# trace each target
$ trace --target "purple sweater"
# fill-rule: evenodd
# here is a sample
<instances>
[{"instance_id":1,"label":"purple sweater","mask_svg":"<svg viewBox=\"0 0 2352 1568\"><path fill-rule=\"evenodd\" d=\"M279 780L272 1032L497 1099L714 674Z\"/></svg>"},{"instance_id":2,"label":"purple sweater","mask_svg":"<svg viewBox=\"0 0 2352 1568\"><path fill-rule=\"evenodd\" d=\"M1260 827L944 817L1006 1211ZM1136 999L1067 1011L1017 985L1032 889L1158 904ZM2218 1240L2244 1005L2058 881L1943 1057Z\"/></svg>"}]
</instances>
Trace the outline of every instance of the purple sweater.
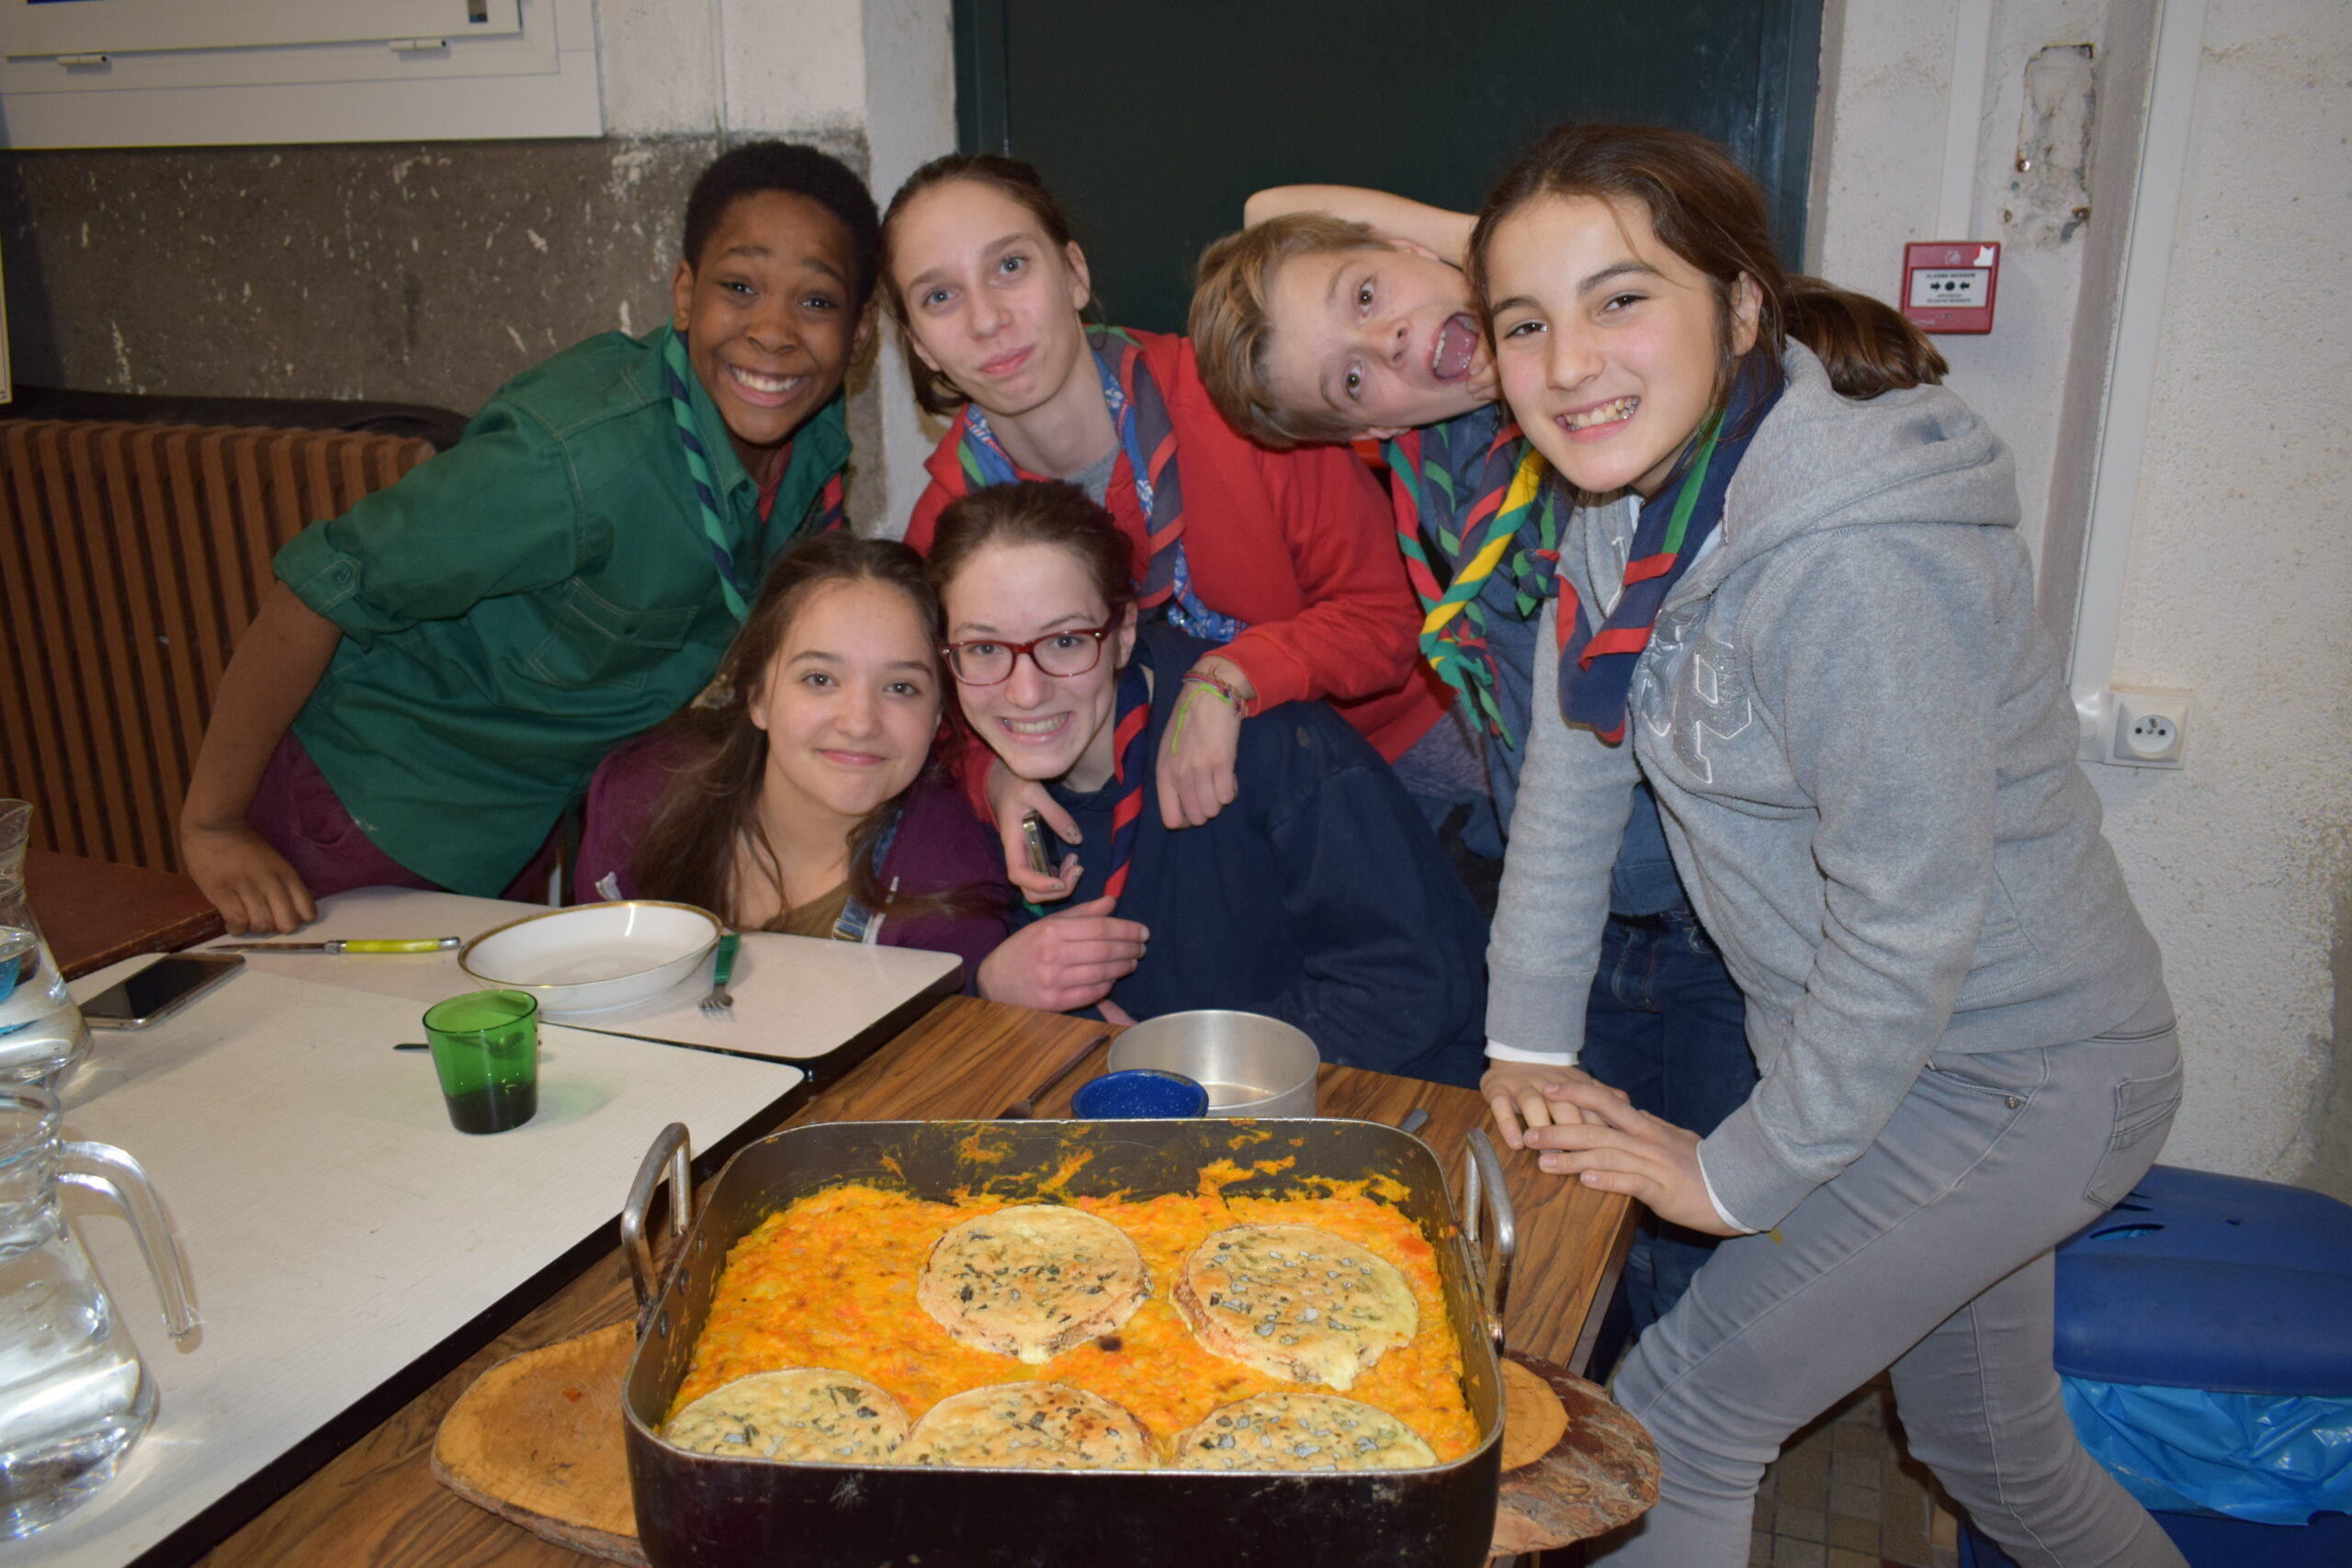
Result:
<instances>
[{"instance_id":1,"label":"purple sweater","mask_svg":"<svg viewBox=\"0 0 2352 1568\"><path fill-rule=\"evenodd\" d=\"M938 913L883 920L878 939L881 944L955 953L964 959L964 989L972 991L979 962L1004 940L1011 893L1003 874L1001 852L992 829L977 819L953 783L927 776L912 791L880 870L884 886L897 877L902 893L925 896L971 887L986 898L988 908L973 914ZM596 771L589 789L576 883L582 897L594 898L596 883L612 874L624 897L640 896L628 861L675 767L656 738L646 738L615 750Z\"/></svg>"}]
</instances>

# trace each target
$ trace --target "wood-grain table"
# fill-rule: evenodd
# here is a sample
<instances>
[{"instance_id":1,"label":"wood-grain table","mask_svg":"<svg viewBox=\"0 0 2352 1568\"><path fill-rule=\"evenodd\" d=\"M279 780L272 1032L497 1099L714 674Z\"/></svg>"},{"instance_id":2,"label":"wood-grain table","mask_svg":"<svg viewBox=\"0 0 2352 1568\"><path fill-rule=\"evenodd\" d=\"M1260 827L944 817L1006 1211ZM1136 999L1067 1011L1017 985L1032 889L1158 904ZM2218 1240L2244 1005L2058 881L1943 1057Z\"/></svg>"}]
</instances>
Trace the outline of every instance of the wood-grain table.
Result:
<instances>
[{"instance_id":1,"label":"wood-grain table","mask_svg":"<svg viewBox=\"0 0 2352 1568\"><path fill-rule=\"evenodd\" d=\"M183 875L34 849L26 856L26 887L33 910L62 974L70 980L136 953L173 952L222 934L223 919L192 879Z\"/></svg>"},{"instance_id":2,"label":"wood-grain table","mask_svg":"<svg viewBox=\"0 0 2352 1568\"><path fill-rule=\"evenodd\" d=\"M338 1568L580 1568L601 1561L561 1549L458 1498L433 1480L427 1460L441 1417L478 1374L503 1358L627 1318L634 1308L626 1266L617 1248L349 1446L201 1560L212 1568L331 1563ZM961 997L948 999L854 1069L814 1089L786 1122L991 1117L1035 1089L1102 1024ZM1581 1366L1633 1228L1631 1202L1540 1172L1530 1154L1499 1148L1519 1222L1519 1259L1505 1320L1511 1347L1554 1361ZM1464 1134L1487 1114L1473 1091L1327 1065L1320 1082L1321 1113L1395 1123L1417 1107L1430 1112L1421 1134L1451 1172L1458 1170ZM1070 1088L1100 1070L1101 1053L1037 1104L1039 1116L1067 1115ZM697 1161L698 1181L715 1174Z\"/></svg>"}]
</instances>

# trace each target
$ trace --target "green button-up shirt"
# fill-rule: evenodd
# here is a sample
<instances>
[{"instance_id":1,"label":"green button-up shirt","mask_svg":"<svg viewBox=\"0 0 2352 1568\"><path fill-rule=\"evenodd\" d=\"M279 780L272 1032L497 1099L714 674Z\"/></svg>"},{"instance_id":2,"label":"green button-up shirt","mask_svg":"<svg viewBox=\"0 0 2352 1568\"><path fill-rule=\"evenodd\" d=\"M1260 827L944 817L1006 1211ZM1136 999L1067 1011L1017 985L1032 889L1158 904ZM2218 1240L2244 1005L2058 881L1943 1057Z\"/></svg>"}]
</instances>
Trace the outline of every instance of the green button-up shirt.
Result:
<instances>
[{"instance_id":1,"label":"green button-up shirt","mask_svg":"<svg viewBox=\"0 0 2352 1568\"><path fill-rule=\"evenodd\" d=\"M614 744L660 722L693 698L711 678L738 625L726 607L665 385L661 352L667 327L639 340L611 333L578 344L503 386L471 423L461 443L334 519L314 523L275 557L276 574L346 636L292 728L361 829L399 863L455 891L494 897L522 870ZM805 523L824 484L846 464L849 444L840 394L798 431L766 525L761 522L757 485L739 461L720 417L696 379L692 409L721 495L737 575L749 590Z\"/></svg>"}]
</instances>

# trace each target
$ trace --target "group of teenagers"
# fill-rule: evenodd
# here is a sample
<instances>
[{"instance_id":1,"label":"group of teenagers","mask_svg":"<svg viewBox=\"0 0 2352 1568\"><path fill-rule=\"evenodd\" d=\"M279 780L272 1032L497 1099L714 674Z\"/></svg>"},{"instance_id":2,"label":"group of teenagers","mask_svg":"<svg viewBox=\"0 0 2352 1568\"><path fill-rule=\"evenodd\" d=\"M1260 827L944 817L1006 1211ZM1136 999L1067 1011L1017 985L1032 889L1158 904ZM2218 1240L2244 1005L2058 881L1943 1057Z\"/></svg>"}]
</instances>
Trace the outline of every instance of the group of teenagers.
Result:
<instances>
[{"instance_id":1,"label":"group of teenagers","mask_svg":"<svg viewBox=\"0 0 2352 1568\"><path fill-rule=\"evenodd\" d=\"M2181 1090L2160 959L2103 839L2054 646L2037 618L2008 448L1952 393L1930 343L1884 304L1782 270L1753 180L1705 139L1651 127L1566 125L1531 147L1471 217L1348 186L1265 190L1201 259L1187 337L1103 326L1071 223L1028 164L988 153L935 159L877 208L856 175L809 148L752 142L718 157L688 200L668 325L583 342L502 387L451 450L294 539L222 682L181 820L187 863L234 930L296 930L326 894L371 884L539 897L567 846L578 897L678 898L742 928L956 952L978 996L1125 1021L1192 1008L1240 1008L1297 1023L1333 1061L1483 1088L1502 1135L1549 1171L1646 1205L1626 1292L1637 1332L1613 1388L1658 1443L1662 1496L1606 1560L1682 1568L1745 1563L1757 1482L1788 1434L1888 1366L1911 1446L1984 1531L2027 1566L2181 1563L2149 1517L2075 1443L2052 1368L2052 1246L2122 1197L2156 1155ZM843 385L880 308L896 320L922 405L949 422L900 543L845 527ZM1470 886L1500 861L1491 922Z\"/></svg>"}]
</instances>

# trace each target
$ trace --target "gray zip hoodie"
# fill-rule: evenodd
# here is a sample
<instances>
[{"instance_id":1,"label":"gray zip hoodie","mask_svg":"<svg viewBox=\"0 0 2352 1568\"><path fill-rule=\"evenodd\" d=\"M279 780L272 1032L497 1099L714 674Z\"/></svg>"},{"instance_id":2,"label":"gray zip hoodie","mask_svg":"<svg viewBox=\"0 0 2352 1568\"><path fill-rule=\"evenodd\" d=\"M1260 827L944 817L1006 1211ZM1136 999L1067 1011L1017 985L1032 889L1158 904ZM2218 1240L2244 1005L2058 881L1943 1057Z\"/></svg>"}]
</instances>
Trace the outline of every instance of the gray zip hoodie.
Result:
<instances>
[{"instance_id":1,"label":"gray zip hoodie","mask_svg":"<svg viewBox=\"0 0 2352 1568\"><path fill-rule=\"evenodd\" d=\"M1612 747L1559 719L1553 660L1538 657L1531 737L1490 948L1489 1038L1515 1052L1567 1056L1577 1050L1636 765L1657 796L1674 858L1698 913L1747 998L1747 1033L1762 1076L1749 1100L1701 1144L1701 1161L1718 1203L1739 1224L1767 1229L1869 1147L1930 1056L2052 1045L2090 1036L2130 1017L2160 981L2159 958L2100 832L2100 804L2075 761L2077 728L2053 643L2037 618L2008 448L1954 394L1930 386L1857 402L1838 396L1811 352L1790 345L1787 390L1765 419L1729 488L1718 537L1667 597L1632 685L1626 744ZM1639 509L1626 502L1577 512L1563 542L1562 569L1588 606L1613 606Z\"/></svg>"}]
</instances>

